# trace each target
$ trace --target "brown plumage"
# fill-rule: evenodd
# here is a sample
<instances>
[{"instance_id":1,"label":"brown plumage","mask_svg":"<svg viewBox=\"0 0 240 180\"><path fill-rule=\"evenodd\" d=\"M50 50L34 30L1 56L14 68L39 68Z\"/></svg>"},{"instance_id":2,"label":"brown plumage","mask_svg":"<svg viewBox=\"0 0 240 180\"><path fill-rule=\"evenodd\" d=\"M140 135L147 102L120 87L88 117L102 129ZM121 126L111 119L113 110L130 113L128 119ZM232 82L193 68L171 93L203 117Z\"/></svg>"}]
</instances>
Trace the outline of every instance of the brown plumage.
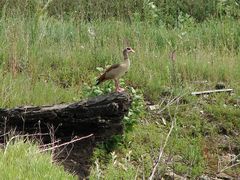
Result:
<instances>
[{"instance_id":1,"label":"brown plumage","mask_svg":"<svg viewBox=\"0 0 240 180\"><path fill-rule=\"evenodd\" d=\"M107 80L114 80L115 82L116 91L119 92L123 91L125 89L122 89L119 85L119 78L125 74L128 70L130 66L130 61L128 57L128 54L131 52L136 52L130 47L128 47L123 50L124 61L123 62L119 64L115 64L106 69L104 73L97 79L97 81L96 85L98 85L103 82Z\"/></svg>"},{"instance_id":2,"label":"brown plumage","mask_svg":"<svg viewBox=\"0 0 240 180\"><path fill-rule=\"evenodd\" d=\"M97 81L96 85L98 85L103 82L109 79L106 77L106 73L114 69L115 68L119 67L120 64L115 64L106 69L104 73L97 79Z\"/></svg>"}]
</instances>

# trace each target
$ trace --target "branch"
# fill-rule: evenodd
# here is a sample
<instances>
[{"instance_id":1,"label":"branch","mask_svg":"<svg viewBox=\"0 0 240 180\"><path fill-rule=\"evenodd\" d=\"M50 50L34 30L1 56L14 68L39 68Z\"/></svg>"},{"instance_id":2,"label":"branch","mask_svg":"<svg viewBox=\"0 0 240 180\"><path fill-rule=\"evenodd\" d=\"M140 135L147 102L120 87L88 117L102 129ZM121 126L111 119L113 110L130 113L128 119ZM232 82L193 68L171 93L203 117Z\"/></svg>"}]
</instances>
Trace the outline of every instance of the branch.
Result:
<instances>
[{"instance_id":1,"label":"branch","mask_svg":"<svg viewBox=\"0 0 240 180\"><path fill-rule=\"evenodd\" d=\"M214 93L229 92L230 93L234 90L232 89L219 89L215 90L210 90L206 91L192 92L191 95L199 95L208 94Z\"/></svg>"},{"instance_id":2,"label":"branch","mask_svg":"<svg viewBox=\"0 0 240 180\"><path fill-rule=\"evenodd\" d=\"M60 142L60 140L58 140L51 143L45 144L38 146L41 148L45 147L52 146L55 144Z\"/></svg>"},{"instance_id":3,"label":"branch","mask_svg":"<svg viewBox=\"0 0 240 180\"><path fill-rule=\"evenodd\" d=\"M157 168L159 164L163 154L163 152L167 144L169 138L171 134L174 127L175 122L177 120L172 121L171 127L165 140L163 147L161 148L160 149L159 155L157 160L154 166L150 176L148 179L151 180L153 180L155 174L157 170Z\"/></svg>"},{"instance_id":4,"label":"branch","mask_svg":"<svg viewBox=\"0 0 240 180\"><path fill-rule=\"evenodd\" d=\"M175 97L168 102L166 106L156 113L160 114L166 109L172 105L176 102L177 102L181 99L186 95L189 93L187 92L183 94Z\"/></svg>"},{"instance_id":5,"label":"branch","mask_svg":"<svg viewBox=\"0 0 240 180\"><path fill-rule=\"evenodd\" d=\"M53 146L53 147L41 150L40 153L47 151L57 149L55 148L59 148L63 146L68 145L75 142L88 138L93 136L93 134L90 134L90 135L75 139L74 139L70 141L59 145Z\"/></svg>"},{"instance_id":6,"label":"branch","mask_svg":"<svg viewBox=\"0 0 240 180\"><path fill-rule=\"evenodd\" d=\"M231 163L236 160L240 155L239 153L237 156L230 160L230 162L220 170L219 173L221 173L226 170L229 169L240 164L240 162L237 162L237 163L230 165L230 163ZM229 166L230 165L230 166Z\"/></svg>"}]
</instances>

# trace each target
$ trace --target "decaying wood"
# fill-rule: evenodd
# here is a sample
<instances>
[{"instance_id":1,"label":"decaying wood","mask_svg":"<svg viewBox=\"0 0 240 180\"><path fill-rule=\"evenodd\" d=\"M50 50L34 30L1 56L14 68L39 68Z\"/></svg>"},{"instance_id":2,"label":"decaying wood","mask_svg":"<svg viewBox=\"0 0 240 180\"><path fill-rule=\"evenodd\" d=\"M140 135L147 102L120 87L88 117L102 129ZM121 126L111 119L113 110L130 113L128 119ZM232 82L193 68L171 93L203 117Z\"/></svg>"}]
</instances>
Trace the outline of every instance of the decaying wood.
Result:
<instances>
[{"instance_id":1,"label":"decaying wood","mask_svg":"<svg viewBox=\"0 0 240 180\"><path fill-rule=\"evenodd\" d=\"M215 90L202 91L196 92L192 92L191 95L201 95L215 93L228 92L229 93L233 92L233 89L217 89Z\"/></svg>"},{"instance_id":2,"label":"decaying wood","mask_svg":"<svg viewBox=\"0 0 240 180\"><path fill-rule=\"evenodd\" d=\"M29 106L19 107L11 109L0 109L0 134L4 134L4 129L16 128L18 130L29 132L34 132L38 131L45 132L49 131L49 127L58 128L57 132L60 132L64 136L65 133L72 134L70 133L77 132L83 134L87 134L107 131L111 129L109 133L112 134L112 131L120 131L122 128L122 124L121 120L123 119L124 115L126 115L131 104L131 99L129 95L125 92L121 93L113 93L70 104L62 104L50 106Z\"/></svg>"}]
</instances>

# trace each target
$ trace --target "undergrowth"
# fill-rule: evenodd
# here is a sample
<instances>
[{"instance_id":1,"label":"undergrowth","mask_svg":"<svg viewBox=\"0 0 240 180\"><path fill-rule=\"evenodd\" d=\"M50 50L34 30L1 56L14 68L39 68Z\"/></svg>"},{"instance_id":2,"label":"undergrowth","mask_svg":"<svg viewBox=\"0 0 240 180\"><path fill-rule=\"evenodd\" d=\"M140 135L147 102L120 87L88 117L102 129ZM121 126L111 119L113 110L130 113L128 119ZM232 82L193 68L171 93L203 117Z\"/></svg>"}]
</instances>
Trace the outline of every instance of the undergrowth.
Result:
<instances>
[{"instance_id":1,"label":"undergrowth","mask_svg":"<svg viewBox=\"0 0 240 180\"><path fill-rule=\"evenodd\" d=\"M95 163L92 168L90 179L102 178L111 179L137 179L135 178L145 179L149 177L157 157L165 139L172 120L176 118L176 124L165 149L163 157L157 170L156 178L167 177L167 173L172 172L182 177L194 179L200 178L204 174L208 174L208 176L214 178L222 170L224 166L229 166L229 160L221 159L225 156L233 154L238 155L240 152L238 146L239 138L235 137L240 130L237 124L240 112L239 109L240 104L237 100L238 96L233 95L222 94L205 97L191 97L183 96L187 101L180 101L169 106L159 114L156 114L145 110L145 115L140 117L134 127L133 131L125 132L122 139L118 143L111 151L106 151L105 147L101 146L95 150L93 159ZM223 171L235 178L239 177L240 170L240 166L236 164L237 165ZM167 104L162 103L160 110L165 108ZM239 163L238 158L231 164ZM165 96L163 100L170 101Z\"/></svg>"}]
</instances>

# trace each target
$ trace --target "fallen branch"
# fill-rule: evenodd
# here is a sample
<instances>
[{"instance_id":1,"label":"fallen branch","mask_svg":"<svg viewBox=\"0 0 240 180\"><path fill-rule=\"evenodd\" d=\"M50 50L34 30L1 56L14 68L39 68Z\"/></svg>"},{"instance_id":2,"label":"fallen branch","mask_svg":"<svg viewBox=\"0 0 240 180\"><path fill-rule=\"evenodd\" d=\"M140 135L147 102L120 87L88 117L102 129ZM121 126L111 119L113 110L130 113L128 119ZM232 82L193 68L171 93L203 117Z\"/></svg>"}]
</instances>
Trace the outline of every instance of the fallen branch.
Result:
<instances>
[{"instance_id":1,"label":"fallen branch","mask_svg":"<svg viewBox=\"0 0 240 180\"><path fill-rule=\"evenodd\" d=\"M231 165L230 164L236 160L237 160L237 159L240 155L239 153L238 155L234 157L234 158L230 160L231 161L218 172L221 173L227 170L228 169L229 169L238 165L240 165L240 162L235 163Z\"/></svg>"},{"instance_id":2,"label":"fallen branch","mask_svg":"<svg viewBox=\"0 0 240 180\"><path fill-rule=\"evenodd\" d=\"M154 166L150 176L149 179L149 180L153 180L155 174L157 170L157 168L159 164L163 154L163 152L167 144L169 138L171 134L174 127L175 122L177 120L175 120L171 122L173 123L172 124L167 136L164 143L163 147L161 148L160 149L159 155L157 160Z\"/></svg>"},{"instance_id":3,"label":"fallen branch","mask_svg":"<svg viewBox=\"0 0 240 180\"><path fill-rule=\"evenodd\" d=\"M53 147L41 150L40 153L47 151L57 149L55 148L59 148L63 146L68 145L81 140L88 138L93 136L93 134L90 134L90 135L75 139L74 139L70 141L59 145L53 146Z\"/></svg>"},{"instance_id":4,"label":"fallen branch","mask_svg":"<svg viewBox=\"0 0 240 180\"><path fill-rule=\"evenodd\" d=\"M191 95L199 95L208 94L215 93L228 92L229 93L233 91L233 89L219 89L215 90L210 90L206 91L192 92Z\"/></svg>"},{"instance_id":5,"label":"fallen branch","mask_svg":"<svg viewBox=\"0 0 240 180\"><path fill-rule=\"evenodd\" d=\"M60 140L56 140L58 141L55 141L51 143L41 145L38 147L42 148L50 146L54 146L53 145L60 142Z\"/></svg>"},{"instance_id":6,"label":"fallen branch","mask_svg":"<svg viewBox=\"0 0 240 180\"><path fill-rule=\"evenodd\" d=\"M228 169L229 169L238 165L240 165L240 162L233 164L230 166L228 166L222 169L220 172L221 173L227 170Z\"/></svg>"}]
</instances>

